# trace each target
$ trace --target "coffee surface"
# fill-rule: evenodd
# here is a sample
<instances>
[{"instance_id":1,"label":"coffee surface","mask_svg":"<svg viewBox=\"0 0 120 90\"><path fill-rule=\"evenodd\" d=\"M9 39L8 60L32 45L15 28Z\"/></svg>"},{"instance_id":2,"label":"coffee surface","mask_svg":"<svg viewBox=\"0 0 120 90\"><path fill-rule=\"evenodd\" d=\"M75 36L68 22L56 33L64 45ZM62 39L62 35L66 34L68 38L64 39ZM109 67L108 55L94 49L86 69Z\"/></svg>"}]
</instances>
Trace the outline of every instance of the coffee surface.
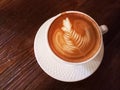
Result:
<instances>
[{"instance_id":1,"label":"coffee surface","mask_svg":"<svg viewBox=\"0 0 120 90\"><path fill-rule=\"evenodd\" d=\"M94 21L92 21L89 17L82 14L74 13L63 13L63 14L58 17L58 18L54 20L49 29L48 34L48 41L51 49L57 56L65 61L72 62L81 62L86 60L92 57L97 51L100 45L100 37L99 32L97 26Z\"/></svg>"}]
</instances>

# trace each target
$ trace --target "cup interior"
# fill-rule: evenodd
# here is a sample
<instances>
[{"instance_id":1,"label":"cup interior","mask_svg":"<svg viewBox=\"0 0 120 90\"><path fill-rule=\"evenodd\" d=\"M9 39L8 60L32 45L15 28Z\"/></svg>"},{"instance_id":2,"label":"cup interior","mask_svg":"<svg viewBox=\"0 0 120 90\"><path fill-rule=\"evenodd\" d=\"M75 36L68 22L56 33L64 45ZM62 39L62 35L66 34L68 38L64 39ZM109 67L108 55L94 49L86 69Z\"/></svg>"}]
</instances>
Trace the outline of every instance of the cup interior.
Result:
<instances>
[{"instance_id":1,"label":"cup interior","mask_svg":"<svg viewBox=\"0 0 120 90\"><path fill-rule=\"evenodd\" d=\"M55 54L51 48L50 48L49 44L49 40L47 41L49 48L49 49L51 52L51 53L55 59L56 60L59 62L71 64L80 64L88 62L92 60L96 57L97 57L97 56L99 53L100 52L103 41L102 37L102 33L99 26L95 20L93 18L86 14L82 12L76 11L66 11L64 12L59 14L53 17L51 23L51 25L54 21L55 20L63 14L66 13L75 13L80 14L87 17L88 18L93 22L95 26L97 31L98 31L100 38L100 44L98 49L94 55L88 59L82 62L69 62L64 60ZM47 36L48 34L49 30L48 29ZM47 38L48 38L49 37L47 37Z\"/></svg>"}]
</instances>

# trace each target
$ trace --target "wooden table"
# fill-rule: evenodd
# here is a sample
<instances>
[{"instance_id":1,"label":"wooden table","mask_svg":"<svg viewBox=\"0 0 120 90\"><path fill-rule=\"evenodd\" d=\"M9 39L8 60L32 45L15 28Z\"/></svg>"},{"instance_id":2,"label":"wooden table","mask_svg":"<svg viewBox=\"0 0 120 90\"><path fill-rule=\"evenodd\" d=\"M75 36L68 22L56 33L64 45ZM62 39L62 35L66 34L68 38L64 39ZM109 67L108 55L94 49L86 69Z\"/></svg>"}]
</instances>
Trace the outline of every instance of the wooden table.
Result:
<instances>
[{"instance_id":1,"label":"wooden table","mask_svg":"<svg viewBox=\"0 0 120 90\"><path fill-rule=\"evenodd\" d=\"M55 90L120 90L120 28L120 0L102 0L104 1L98 0L52 0L0 0L0 90ZM99 25L104 24L105 24L109 27L109 31L108 33L104 35L105 53L102 63L96 72L88 78L79 82L69 83L58 81L52 78L45 73L43 71L39 66L35 58L33 46L36 33L41 25L48 19L57 14L67 10L77 10L86 13L92 17L97 21Z\"/></svg>"}]
</instances>

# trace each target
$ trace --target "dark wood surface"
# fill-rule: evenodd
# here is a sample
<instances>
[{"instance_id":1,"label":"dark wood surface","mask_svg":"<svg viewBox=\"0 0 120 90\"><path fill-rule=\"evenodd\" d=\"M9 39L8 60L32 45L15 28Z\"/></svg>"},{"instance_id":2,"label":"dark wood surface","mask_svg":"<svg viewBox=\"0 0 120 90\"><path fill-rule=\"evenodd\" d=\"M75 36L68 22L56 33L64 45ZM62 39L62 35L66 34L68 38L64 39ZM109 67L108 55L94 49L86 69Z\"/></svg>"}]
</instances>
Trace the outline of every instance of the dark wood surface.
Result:
<instances>
[{"instance_id":1,"label":"dark wood surface","mask_svg":"<svg viewBox=\"0 0 120 90\"><path fill-rule=\"evenodd\" d=\"M0 0L0 90L55 90L120 90L120 28L120 0L66 0ZM52 78L45 73L43 71L39 66L35 58L33 46L36 33L41 25L48 19L57 14L67 10L77 10L86 13L92 17L97 21L99 25L103 24L107 25L109 29L108 33L104 35L105 53L102 63L96 72L88 78L79 82L69 83L58 81Z\"/></svg>"}]
</instances>

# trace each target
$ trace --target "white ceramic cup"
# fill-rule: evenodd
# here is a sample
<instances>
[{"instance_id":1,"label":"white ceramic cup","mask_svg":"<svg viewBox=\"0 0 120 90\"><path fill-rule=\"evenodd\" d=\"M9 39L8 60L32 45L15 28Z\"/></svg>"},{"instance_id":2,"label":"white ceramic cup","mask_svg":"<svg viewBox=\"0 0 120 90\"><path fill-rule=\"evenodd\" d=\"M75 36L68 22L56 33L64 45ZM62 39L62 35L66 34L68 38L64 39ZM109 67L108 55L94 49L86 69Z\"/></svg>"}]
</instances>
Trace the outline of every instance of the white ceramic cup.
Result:
<instances>
[{"instance_id":1,"label":"white ceramic cup","mask_svg":"<svg viewBox=\"0 0 120 90\"><path fill-rule=\"evenodd\" d=\"M82 12L76 11L65 11L67 12L62 12L65 13L76 13L81 14L86 16L93 21L96 25L99 31L100 36L101 38L100 39L101 41L100 46L97 52L90 58L82 62L78 62L76 63L72 62L68 62L64 60L63 60L54 54L54 53L51 49L49 45L47 37L48 33L49 30L48 29L46 32L46 38L47 44L46 42L47 46L47 47L49 51L54 58L54 60L58 60L56 61L63 64L67 64L76 65L86 63L90 61L95 59L96 58L102 58L103 56L104 55L101 56L99 55L101 50L103 49L104 52L103 36L103 34L105 34L108 30L107 26L105 25L103 25L99 26L95 20L93 18L86 14ZM51 23L57 18L60 16L62 16L60 15L63 13L61 13L51 18ZM48 28L49 29L49 27L51 24L50 25L49 23Z\"/></svg>"},{"instance_id":2,"label":"white ceramic cup","mask_svg":"<svg viewBox=\"0 0 120 90\"><path fill-rule=\"evenodd\" d=\"M54 53L51 49L48 42L48 34L49 28L53 21L61 15L62 13L59 14L49 19L45 22L42 24L37 33L35 37L34 46L35 57L36 57L38 63L43 70L44 71L50 76L58 80L68 82L73 82L82 80L88 77L94 73L96 71L100 64L102 60L104 52L103 35L105 33L109 30L108 29L106 25L103 25L99 26L95 20L88 15L84 13L77 11L66 11L66 13L75 13L82 14L86 16L91 19L95 23L98 28L101 39L101 41L100 46L98 50L93 57L90 58L85 61L77 63L68 62L63 60L54 54Z\"/></svg>"}]
</instances>

